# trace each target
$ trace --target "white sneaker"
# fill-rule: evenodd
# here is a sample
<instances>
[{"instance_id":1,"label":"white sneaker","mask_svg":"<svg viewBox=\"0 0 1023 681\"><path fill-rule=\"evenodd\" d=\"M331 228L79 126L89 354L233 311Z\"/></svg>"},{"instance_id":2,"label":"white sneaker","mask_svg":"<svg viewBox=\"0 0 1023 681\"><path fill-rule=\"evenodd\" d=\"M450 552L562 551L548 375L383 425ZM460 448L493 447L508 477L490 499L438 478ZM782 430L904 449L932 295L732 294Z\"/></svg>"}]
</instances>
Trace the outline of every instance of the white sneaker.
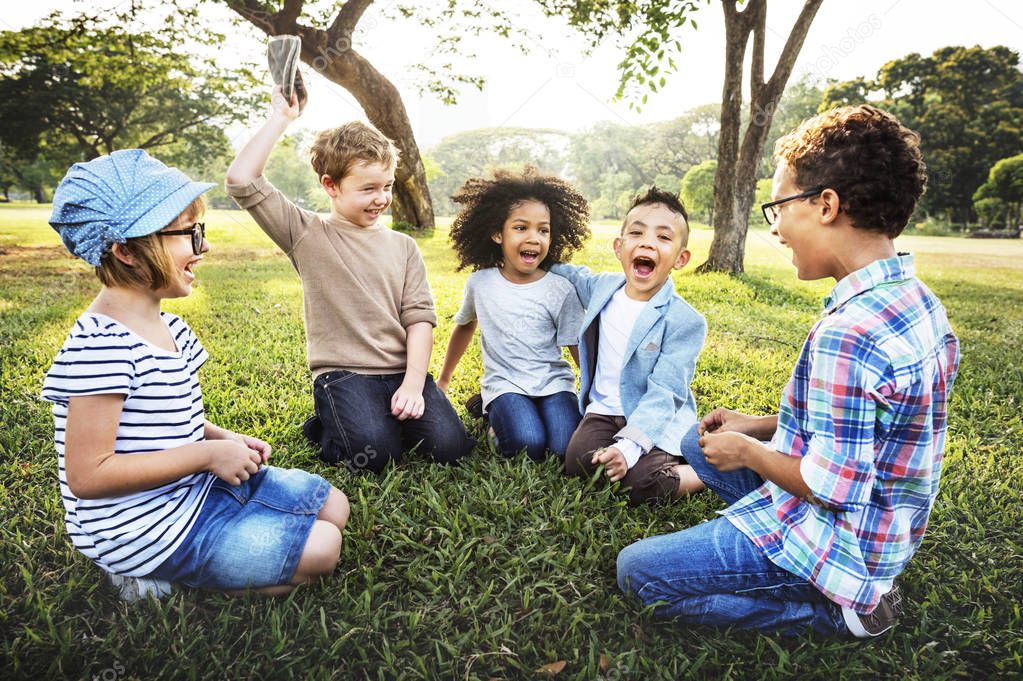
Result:
<instances>
[{"instance_id":1,"label":"white sneaker","mask_svg":"<svg viewBox=\"0 0 1023 681\"><path fill-rule=\"evenodd\" d=\"M134 577L112 574L108 574L111 584L118 590L119 596L122 601L130 603L144 598L151 597L158 600L172 593L173 588L171 583L163 580Z\"/></svg>"}]
</instances>

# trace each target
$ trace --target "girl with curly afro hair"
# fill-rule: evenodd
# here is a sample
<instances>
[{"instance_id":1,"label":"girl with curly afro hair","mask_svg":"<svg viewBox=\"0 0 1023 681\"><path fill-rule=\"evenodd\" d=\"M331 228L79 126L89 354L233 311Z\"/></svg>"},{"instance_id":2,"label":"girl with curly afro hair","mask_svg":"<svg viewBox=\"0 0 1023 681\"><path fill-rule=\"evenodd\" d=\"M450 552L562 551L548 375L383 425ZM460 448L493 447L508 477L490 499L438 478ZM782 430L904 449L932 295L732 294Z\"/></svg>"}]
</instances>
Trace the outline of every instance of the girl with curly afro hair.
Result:
<instances>
[{"instance_id":1,"label":"girl with curly afro hair","mask_svg":"<svg viewBox=\"0 0 1023 681\"><path fill-rule=\"evenodd\" d=\"M561 347L567 347L578 363L576 348L583 311L574 287L565 279L546 270L552 265L564 261L589 238L589 209L586 201L570 184L556 177L543 175L529 166L520 172L496 171L492 178L470 178L452 198L461 207L450 231L461 269L471 267L473 271L466 282L462 307L455 317L456 327L450 340L438 385L444 392L476 329L480 326L484 369L480 400L491 425L491 437L502 454L509 457L523 451L534 461L543 460L548 450L562 457L580 417L572 368L562 357Z\"/></svg>"}]
</instances>

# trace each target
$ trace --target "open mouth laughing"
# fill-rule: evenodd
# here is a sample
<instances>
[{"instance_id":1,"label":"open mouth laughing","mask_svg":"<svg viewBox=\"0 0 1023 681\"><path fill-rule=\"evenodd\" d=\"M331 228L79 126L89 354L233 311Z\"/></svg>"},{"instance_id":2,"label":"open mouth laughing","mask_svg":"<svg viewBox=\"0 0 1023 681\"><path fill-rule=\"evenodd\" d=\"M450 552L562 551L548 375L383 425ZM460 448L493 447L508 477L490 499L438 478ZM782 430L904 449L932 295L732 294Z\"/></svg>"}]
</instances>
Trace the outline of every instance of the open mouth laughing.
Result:
<instances>
[{"instance_id":1,"label":"open mouth laughing","mask_svg":"<svg viewBox=\"0 0 1023 681\"><path fill-rule=\"evenodd\" d=\"M536 249L524 249L519 251L520 257L525 264L529 265L538 264L540 256L540 251Z\"/></svg>"},{"instance_id":2,"label":"open mouth laughing","mask_svg":"<svg viewBox=\"0 0 1023 681\"><path fill-rule=\"evenodd\" d=\"M194 266L200 262L202 258L197 258L190 261L185 265L183 269L186 276L186 280L190 283L195 280L195 275L193 270Z\"/></svg>"},{"instance_id":3,"label":"open mouth laughing","mask_svg":"<svg viewBox=\"0 0 1023 681\"><path fill-rule=\"evenodd\" d=\"M632 271L637 278L646 279L652 275L656 267L656 263L653 259L646 256L636 256L632 262Z\"/></svg>"}]
</instances>

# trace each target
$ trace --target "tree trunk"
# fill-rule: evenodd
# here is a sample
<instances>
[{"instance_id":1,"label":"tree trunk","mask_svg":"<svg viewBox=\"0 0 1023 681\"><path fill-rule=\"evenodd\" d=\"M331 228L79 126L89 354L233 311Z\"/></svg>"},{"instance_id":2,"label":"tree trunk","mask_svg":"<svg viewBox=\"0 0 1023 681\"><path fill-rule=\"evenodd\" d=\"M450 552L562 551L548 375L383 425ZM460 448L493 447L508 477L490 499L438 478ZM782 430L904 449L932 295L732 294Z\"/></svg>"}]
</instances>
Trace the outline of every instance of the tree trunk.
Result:
<instances>
[{"instance_id":1,"label":"tree trunk","mask_svg":"<svg viewBox=\"0 0 1023 681\"><path fill-rule=\"evenodd\" d=\"M713 219L714 235L708 260L699 267L697 271L725 271L737 273L742 271L742 244L737 242L738 227L735 223L735 176L739 144L740 116L742 101L741 85L744 57L750 29L747 25L749 14L737 12L734 0L723 0L726 34L725 43L726 53L725 76L722 94L717 164L714 183L714 198ZM759 1L753 0L747 12Z\"/></svg>"},{"instance_id":2,"label":"tree trunk","mask_svg":"<svg viewBox=\"0 0 1023 681\"><path fill-rule=\"evenodd\" d=\"M822 0L805 0L803 8L790 33L770 80L764 81L764 48L766 24L766 0L749 0L742 12L737 11L736 0L722 0L726 31L726 69L722 100L717 170L715 176L714 235L707 261L698 267L699 272L718 271L736 274L743 272L744 253L750 212L755 197L759 160L777 106L810 26ZM751 33L753 38L750 78L750 117L740 145L739 140L742 99L742 75L746 49Z\"/></svg>"},{"instance_id":3,"label":"tree trunk","mask_svg":"<svg viewBox=\"0 0 1023 681\"><path fill-rule=\"evenodd\" d=\"M394 189L394 198L391 209L392 221L395 226L406 225L418 230L432 228L434 224L434 216L431 197L425 179L425 173L418 175L414 173L408 176L406 181L402 183L396 172L396 181Z\"/></svg>"},{"instance_id":4,"label":"tree trunk","mask_svg":"<svg viewBox=\"0 0 1023 681\"><path fill-rule=\"evenodd\" d=\"M47 203L42 186L36 183L30 190L33 196L36 203L42 204Z\"/></svg>"},{"instance_id":5,"label":"tree trunk","mask_svg":"<svg viewBox=\"0 0 1023 681\"><path fill-rule=\"evenodd\" d=\"M428 229L434 226L433 206L426 180L425 168L403 103L396 87L352 47L352 37L357 23L372 0L349 0L343 4L328 30L301 25L296 21L302 12L303 0L286 0L281 10L272 14L265 12L258 0L228 0L227 6L270 36L285 34L299 35L302 42L301 59L323 76L347 89L363 108L369 121L394 142L400 153L395 178L392 219L395 224L402 223L415 229Z\"/></svg>"}]
</instances>

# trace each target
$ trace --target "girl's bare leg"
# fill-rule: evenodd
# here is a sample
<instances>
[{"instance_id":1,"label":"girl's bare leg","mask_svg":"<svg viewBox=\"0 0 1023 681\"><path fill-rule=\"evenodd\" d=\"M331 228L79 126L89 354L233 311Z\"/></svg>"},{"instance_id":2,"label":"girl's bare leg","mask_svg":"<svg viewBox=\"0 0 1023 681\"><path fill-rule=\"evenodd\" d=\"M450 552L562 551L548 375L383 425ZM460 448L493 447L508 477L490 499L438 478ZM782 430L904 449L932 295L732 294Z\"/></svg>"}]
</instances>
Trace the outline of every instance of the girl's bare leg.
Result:
<instances>
[{"instance_id":1,"label":"girl's bare leg","mask_svg":"<svg viewBox=\"0 0 1023 681\"><path fill-rule=\"evenodd\" d=\"M242 596L254 593L263 595L276 596L288 594L297 584L309 583L332 573L339 561L342 543L341 531L347 523L350 512L348 498L333 486L311 529L291 583L248 590L238 590L226 592L232 595Z\"/></svg>"}]
</instances>

